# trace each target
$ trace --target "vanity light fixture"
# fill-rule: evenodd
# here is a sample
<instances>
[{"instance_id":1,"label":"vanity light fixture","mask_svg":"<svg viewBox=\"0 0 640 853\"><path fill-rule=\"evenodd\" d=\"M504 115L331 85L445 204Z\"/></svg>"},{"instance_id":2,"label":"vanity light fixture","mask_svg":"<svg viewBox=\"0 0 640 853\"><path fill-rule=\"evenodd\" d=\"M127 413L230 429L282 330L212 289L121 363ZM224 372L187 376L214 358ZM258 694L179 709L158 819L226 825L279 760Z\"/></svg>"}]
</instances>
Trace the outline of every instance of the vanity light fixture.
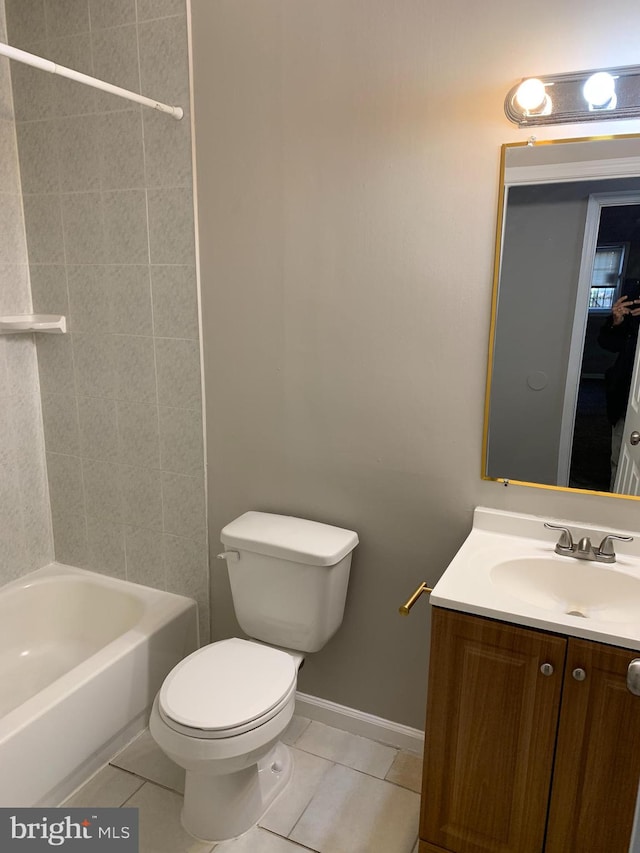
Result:
<instances>
[{"instance_id":1,"label":"vanity light fixture","mask_svg":"<svg viewBox=\"0 0 640 853\"><path fill-rule=\"evenodd\" d=\"M594 120L640 118L640 66L626 66L616 68L593 70L525 78L513 87L508 93L505 100L505 113L510 120L522 127L550 124L573 123Z\"/></svg>"}]
</instances>

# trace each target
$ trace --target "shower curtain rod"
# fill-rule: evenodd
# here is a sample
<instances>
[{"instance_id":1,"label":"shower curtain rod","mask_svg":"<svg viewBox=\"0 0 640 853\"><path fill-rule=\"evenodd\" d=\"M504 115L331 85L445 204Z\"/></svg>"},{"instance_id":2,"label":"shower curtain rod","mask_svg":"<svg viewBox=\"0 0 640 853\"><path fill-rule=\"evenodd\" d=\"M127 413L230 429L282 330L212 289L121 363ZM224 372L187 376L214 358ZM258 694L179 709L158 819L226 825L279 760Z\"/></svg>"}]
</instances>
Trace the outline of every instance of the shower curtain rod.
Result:
<instances>
[{"instance_id":1,"label":"shower curtain rod","mask_svg":"<svg viewBox=\"0 0 640 853\"><path fill-rule=\"evenodd\" d=\"M75 81L135 102L170 115L177 120L182 119L184 114L181 107L167 105L117 86L57 64L53 62L22 50L0 42L0 54L9 58L51 73L59 75Z\"/></svg>"}]
</instances>

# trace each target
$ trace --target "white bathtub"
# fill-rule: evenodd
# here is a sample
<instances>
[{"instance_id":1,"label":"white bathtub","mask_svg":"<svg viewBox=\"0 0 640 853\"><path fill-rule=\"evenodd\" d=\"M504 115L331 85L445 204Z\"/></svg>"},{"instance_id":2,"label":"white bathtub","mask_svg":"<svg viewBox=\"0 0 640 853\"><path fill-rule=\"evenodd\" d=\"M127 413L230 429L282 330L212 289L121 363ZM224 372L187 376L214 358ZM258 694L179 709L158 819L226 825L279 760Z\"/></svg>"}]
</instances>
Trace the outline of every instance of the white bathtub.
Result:
<instances>
[{"instance_id":1,"label":"white bathtub","mask_svg":"<svg viewBox=\"0 0 640 853\"><path fill-rule=\"evenodd\" d=\"M194 600L78 569L54 563L0 588L0 807L56 806L147 724L149 708L165 676L177 662L197 647L197 614Z\"/></svg>"}]
</instances>

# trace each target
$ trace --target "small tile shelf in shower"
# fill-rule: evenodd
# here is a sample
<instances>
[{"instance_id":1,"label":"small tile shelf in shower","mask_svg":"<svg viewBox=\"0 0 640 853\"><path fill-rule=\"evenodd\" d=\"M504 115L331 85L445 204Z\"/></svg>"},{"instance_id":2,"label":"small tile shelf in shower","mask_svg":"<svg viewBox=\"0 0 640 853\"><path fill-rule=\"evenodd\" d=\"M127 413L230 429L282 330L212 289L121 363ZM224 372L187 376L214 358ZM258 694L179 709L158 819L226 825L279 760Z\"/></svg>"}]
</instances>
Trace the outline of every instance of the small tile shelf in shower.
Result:
<instances>
[{"instance_id":1,"label":"small tile shelf in shower","mask_svg":"<svg viewBox=\"0 0 640 853\"><path fill-rule=\"evenodd\" d=\"M10 315L0 316L0 334L7 334L41 332L59 334L63 334L67 332L66 323L66 317L61 315L35 314L23 314L21 315Z\"/></svg>"}]
</instances>

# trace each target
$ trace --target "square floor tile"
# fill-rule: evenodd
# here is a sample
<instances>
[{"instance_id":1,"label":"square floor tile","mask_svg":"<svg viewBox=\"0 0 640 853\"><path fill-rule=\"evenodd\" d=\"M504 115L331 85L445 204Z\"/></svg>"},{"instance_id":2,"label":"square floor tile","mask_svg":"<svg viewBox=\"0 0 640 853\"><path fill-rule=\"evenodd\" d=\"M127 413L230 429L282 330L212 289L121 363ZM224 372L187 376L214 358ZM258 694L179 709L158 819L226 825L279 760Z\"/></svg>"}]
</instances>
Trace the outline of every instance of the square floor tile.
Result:
<instances>
[{"instance_id":1,"label":"square floor tile","mask_svg":"<svg viewBox=\"0 0 640 853\"><path fill-rule=\"evenodd\" d=\"M120 769L107 765L98 772L70 797L65 801L64 805L69 808L82 807L114 808L122 806L129 797L144 784L144 780Z\"/></svg>"},{"instance_id":2,"label":"square floor tile","mask_svg":"<svg viewBox=\"0 0 640 853\"><path fill-rule=\"evenodd\" d=\"M258 825L286 837L290 832L316 792L325 773L333 766L331 762L312 754L290 747L291 754L294 764L293 774L291 780L260 821Z\"/></svg>"},{"instance_id":3,"label":"square floor tile","mask_svg":"<svg viewBox=\"0 0 640 853\"><path fill-rule=\"evenodd\" d=\"M401 751L397 755L390 769L386 775L386 780L420 793L422 782L422 758L416 754L406 751Z\"/></svg>"},{"instance_id":4,"label":"square floor tile","mask_svg":"<svg viewBox=\"0 0 640 853\"><path fill-rule=\"evenodd\" d=\"M300 716L294 715L283 735L281 739L285 744L294 745L299 738L309 725L311 721L307 718Z\"/></svg>"},{"instance_id":5,"label":"square floor tile","mask_svg":"<svg viewBox=\"0 0 640 853\"><path fill-rule=\"evenodd\" d=\"M146 728L134 741L127 746L111 760L111 764L180 793L184 793L184 781L185 771L168 758L157 745Z\"/></svg>"},{"instance_id":6,"label":"square floor tile","mask_svg":"<svg viewBox=\"0 0 640 853\"><path fill-rule=\"evenodd\" d=\"M286 839L262 829L256 827L236 839L218 844L214 847L215 853L309 853L308 848L300 846Z\"/></svg>"},{"instance_id":7,"label":"square floor tile","mask_svg":"<svg viewBox=\"0 0 640 853\"><path fill-rule=\"evenodd\" d=\"M183 799L177 793L147 782L127 801L126 806L139 809L139 818L140 840L139 853L210 853L214 848L213 843L200 841L188 834L182 827L180 820Z\"/></svg>"},{"instance_id":8,"label":"square floor tile","mask_svg":"<svg viewBox=\"0 0 640 853\"><path fill-rule=\"evenodd\" d=\"M395 785L357 772L347 767L336 765L324 776L316 794L289 836L293 840L322 853L411 853L417 839L420 799L417 794Z\"/></svg>"},{"instance_id":9,"label":"square floor tile","mask_svg":"<svg viewBox=\"0 0 640 853\"><path fill-rule=\"evenodd\" d=\"M296 741L296 748L309 752L368 774L383 779L391 767L396 756L397 750L360 736L354 735L320 723L313 720Z\"/></svg>"}]
</instances>

